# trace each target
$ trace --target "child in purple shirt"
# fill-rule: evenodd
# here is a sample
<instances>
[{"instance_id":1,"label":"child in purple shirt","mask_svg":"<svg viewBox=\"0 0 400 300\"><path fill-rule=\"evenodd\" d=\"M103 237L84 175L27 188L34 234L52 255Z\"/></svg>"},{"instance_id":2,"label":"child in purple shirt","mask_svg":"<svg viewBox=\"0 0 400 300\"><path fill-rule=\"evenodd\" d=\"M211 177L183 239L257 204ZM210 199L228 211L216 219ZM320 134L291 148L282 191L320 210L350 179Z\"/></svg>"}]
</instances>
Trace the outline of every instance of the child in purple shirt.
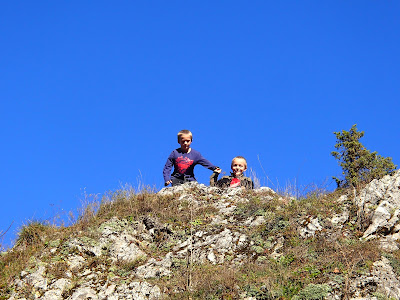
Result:
<instances>
[{"instance_id":1,"label":"child in purple shirt","mask_svg":"<svg viewBox=\"0 0 400 300\"><path fill-rule=\"evenodd\" d=\"M188 130L181 130L178 134L178 142L181 146L181 147L172 151L168 158L163 170L164 181L166 186L170 184L174 186L190 181L196 181L194 174L194 168L197 163L211 170L219 170L219 168L215 166L209 161L202 156L199 152L189 147L191 146L192 140L192 133ZM171 176L172 166L175 168Z\"/></svg>"}]
</instances>

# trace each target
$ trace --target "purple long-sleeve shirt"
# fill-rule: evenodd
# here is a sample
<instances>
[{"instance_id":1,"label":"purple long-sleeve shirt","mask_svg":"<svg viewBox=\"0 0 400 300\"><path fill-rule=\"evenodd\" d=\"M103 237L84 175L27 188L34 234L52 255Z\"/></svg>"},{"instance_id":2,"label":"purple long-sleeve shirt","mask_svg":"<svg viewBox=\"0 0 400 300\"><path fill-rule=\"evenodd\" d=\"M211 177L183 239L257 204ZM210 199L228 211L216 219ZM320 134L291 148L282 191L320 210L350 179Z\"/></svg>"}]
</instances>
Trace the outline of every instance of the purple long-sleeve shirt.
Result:
<instances>
[{"instance_id":1,"label":"purple long-sleeve shirt","mask_svg":"<svg viewBox=\"0 0 400 300\"><path fill-rule=\"evenodd\" d=\"M186 180L191 181L196 181L194 174L194 168L197 163L211 170L218 168L206 159L197 151L191 148L191 152L187 153L182 152L181 147L172 151L168 158L163 170L164 181L167 182L173 177L178 179L182 179L186 178ZM171 176L172 166L174 170Z\"/></svg>"}]
</instances>

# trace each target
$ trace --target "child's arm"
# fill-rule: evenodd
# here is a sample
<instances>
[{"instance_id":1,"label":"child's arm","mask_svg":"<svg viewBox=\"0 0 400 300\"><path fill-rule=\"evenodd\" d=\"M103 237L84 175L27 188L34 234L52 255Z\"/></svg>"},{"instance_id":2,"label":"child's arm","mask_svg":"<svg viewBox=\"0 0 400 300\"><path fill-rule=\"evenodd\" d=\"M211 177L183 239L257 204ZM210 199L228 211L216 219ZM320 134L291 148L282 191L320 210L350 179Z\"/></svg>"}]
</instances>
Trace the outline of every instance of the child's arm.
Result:
<instances>
[{"instance_id":1,"label":"child's arm","mask_svg":"<svg viewBox=\"0 0 400 300\"><path fill-rule=\"evenodd\" d=\"M163 174L165 185L166 186L172 183L171 176L171 171L174 164L174 160L173 151L168 158L163 169Z\"/></svg>"},{"instance_id":2,"label":"child's arm","mask_svg":"<svg viewBox=\"0 0 400 300\"><path fill-rule=\"evenodd\" d=\"M200 153L198 153L199 157L197 163L201 165L202 165L202 166L214 171L217 169L219 169L220 168L214 165L208 160L203 157Z\"/></svg>"},{"instance_id":3,"label":"child's arm","mask_svg":"<svg viewBox=\"0 0 400 300\"><path fill-rule=\"evenodd\" d=\"M219 174L221 173L221 170L218 166L214 171L210 177L210 186L216 186L218 179Z\"/></svg>"}]
</instances>

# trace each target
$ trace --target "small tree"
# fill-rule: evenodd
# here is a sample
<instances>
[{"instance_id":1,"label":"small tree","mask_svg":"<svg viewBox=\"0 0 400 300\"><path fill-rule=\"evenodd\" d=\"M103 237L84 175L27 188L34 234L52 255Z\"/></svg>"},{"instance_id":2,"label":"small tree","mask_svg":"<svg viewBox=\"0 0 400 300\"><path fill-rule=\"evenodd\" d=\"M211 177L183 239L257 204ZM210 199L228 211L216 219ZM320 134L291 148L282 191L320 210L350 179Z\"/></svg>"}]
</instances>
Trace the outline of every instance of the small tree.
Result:
<instances>
[{"instance_id":1,"label":"small tree","mask_svg":"<svg viewBox=\"0 0 400 300\"><path fill-rule=\"evenodd\" d=\"M334 157L339 160L339 164L343 170L344 179L342 180L336 177L333 177L336 181L338 187L357 187L362 183L368 183L374 179L378 179L388 174L392 174L395 170L397 166L393 164L391 157L384 158L375 152L371 152L364 147L358 140L364 136L364 132L359 132L354 124L349 131L335 132L337 140L335 147L338 151L330 152Z\"/></svg>"}]
</instances>

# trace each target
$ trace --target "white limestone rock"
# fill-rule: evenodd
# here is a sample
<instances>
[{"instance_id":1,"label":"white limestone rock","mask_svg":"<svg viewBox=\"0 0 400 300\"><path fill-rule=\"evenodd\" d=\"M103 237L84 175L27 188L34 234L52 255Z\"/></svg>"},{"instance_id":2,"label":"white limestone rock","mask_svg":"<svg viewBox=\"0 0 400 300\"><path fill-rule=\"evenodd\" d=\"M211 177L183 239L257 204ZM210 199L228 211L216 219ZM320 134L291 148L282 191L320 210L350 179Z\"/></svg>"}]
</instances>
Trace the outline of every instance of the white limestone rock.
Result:
<instances>
[{"instance_id":1,"label":"white limestone rock","mask_svg":"<svg viewBox=\"0 0 400 300\"><path fill-rule=\"evenodd\" d=\"M341 214L334 214L332 218L330 220L333 225L337 227L343 227L343 223L344 225L349 219L349 212L346 208Z\"/></svg>"},{"instance_id":2,"label":"white limestone rock","mask_svg":"<svg viewBox=\"0 0 400 300\"><path fill-rule=\"evenodd\" d=\"M397 225L399 225L400 207L400 171L398 171L392 175L387 175L380 179L371 181L360 193L355 199L356 204L359 209L359 214L365 219L371 219L369 226L362 237L366 239L376 236L374 235L385 235L390 234Z\"/></svg>"},{"instance_id":3,"label":"white limestone rock","mask_svg":"<svg viewBox=\"0 0 400 300\"><path fill-rule=\"evenodd\" d=\"M252 227L256 227L264 224L266 221L264 216L253 216L246 219L246 220L243 224L246 226Z\"/></svg>"},{"instance_id":4,"label":"white limestone rock","mask_svg":"<svg viewBox=\"0 0 400 300\"><path fill-rule=\"evenodd\" d=\"M43 300L61 300L63 299L62 295L62 291L58 289L54 290L52 290L46 291L44 295L39 299Z\"/></svg>"},{"instance_id":5,"label":"white limestone rock","mask_svg":"<svg viewBox=\"0 0 400 300\"><path fill-rule=\"evenodd\" d=\"M43 290L47 290L48 285L48 281L45 277L46 266L42 264L40 264L37 270L33 273L26 275L26 276L23 280L25 283L34 287L37 289Z\"/></svg>"},{"instance_id":6,"label":"white limestone rock","mask_svg":"<svg viewBox=\"0 0 400 300\"><path fill-rule=\"evenodd\" d=\"M66 260L69 265L69 268L72 270L78 270L83 267L86 261L82 256L78 255L70 255Z\"/></svg>"},{"instance_id":7,"label":"white limestone rock","mask_svg":"<svg viewBox=\"0 0 400 300\"><path fill-rule=\"evenodd\" d=\"M391 266L388 259L384 257L380 258L382 259L373 264L373 268L372 273L377 279L378 291L379 291L389 298L400 299L400 281L398 277Z\"/></svg>"},{"instance_id":8,"label":"white limestone rock","mask_svg":"<svg viewBox=\"0 0 400 300\"><path fill-rule=\"evenodd\" d=\"M141 257L145 257L148 255L140 249L136 244L136 239L132 236L126 233L122 233L122 234L118 236L114 239L112 244L110 248L110 255L112 260L117 261L121 260L124 261L133 261Z\"/></svg>"},{"instance_id":9,"label":"white limestone rock","mask_svg":"<svg viewBox=\"0 0 400 300\"><path fill-rule=\"evenodd\" d=\"M169 276L171 274L171 270L170 269L172 265L172 254L170 251L165 257L165 258L160 261L155 260L157 259L152 258L145 264L143 265L138 267L136 271L136 275L137 277L146 279L149 278L153 278L165 276Z\"/></svg>"},{"instance_id":10,"label":"white limestone rock","mask_svg":"<svg viewBox=\"0 0 400 300\"><path fill-rule=\"evenodd\" d=\"M70 248L74 248L75 247L82 253L93 256L98 256L102 255L101 246L98 241L93 239L87 238L75 238L71 240L70 240L68 244L69 249Z\"/></svg>"},{"instance_id":11,"label":"white limestone rock","mask_svg":"<svg viewBox=\"0 0 400 300\"><path fill-rule=\"evenodd\" d=\"M321 231L323 229L319 222L317 217L313 217L309 216L303 222L303 226L299 228L299 230L300 236L304 238L313 237L317 231Z\"/></svg>"},{"instance_id":12,"label":"white limestone rock","mask_svg":"<svg viewBox=\"0 0 400 300\"><path fill-rule=\"evenodd\" d=\"M70 300L98 300L98 296L96 292L96 291L89 287L81 287L83 288L78 288L72 295L70 298Z\"/></svg>"}]
</instances>

